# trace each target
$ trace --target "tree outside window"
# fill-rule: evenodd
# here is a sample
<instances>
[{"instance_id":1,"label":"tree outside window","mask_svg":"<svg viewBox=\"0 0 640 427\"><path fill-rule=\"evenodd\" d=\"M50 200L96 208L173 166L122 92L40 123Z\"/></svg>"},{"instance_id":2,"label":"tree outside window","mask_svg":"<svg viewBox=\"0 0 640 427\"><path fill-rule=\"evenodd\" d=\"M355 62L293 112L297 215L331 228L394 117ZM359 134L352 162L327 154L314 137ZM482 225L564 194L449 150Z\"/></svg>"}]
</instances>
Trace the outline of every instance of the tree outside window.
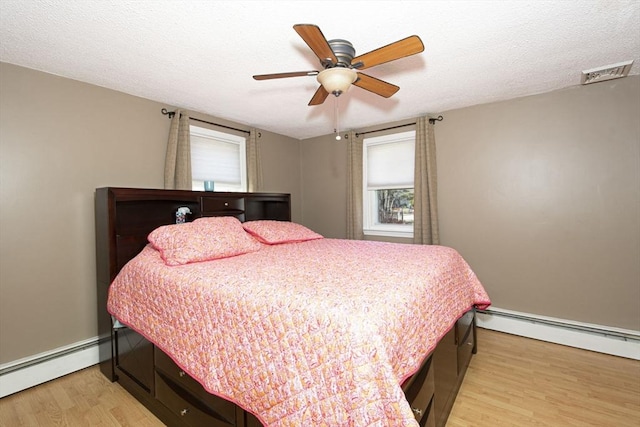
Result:
<instances>
[{"instance_id":1,"label":"tree outside window","mask_svg":"<svg viewBox=\"0 0 640 427\"><path fill-rule=\"evenodd\" d=\"M414 220L414 192L413 188L408 188L404 189L395 189L377 190L378 210L378 223L383 224L413 224Z\"/></svg>"}]
</instances>

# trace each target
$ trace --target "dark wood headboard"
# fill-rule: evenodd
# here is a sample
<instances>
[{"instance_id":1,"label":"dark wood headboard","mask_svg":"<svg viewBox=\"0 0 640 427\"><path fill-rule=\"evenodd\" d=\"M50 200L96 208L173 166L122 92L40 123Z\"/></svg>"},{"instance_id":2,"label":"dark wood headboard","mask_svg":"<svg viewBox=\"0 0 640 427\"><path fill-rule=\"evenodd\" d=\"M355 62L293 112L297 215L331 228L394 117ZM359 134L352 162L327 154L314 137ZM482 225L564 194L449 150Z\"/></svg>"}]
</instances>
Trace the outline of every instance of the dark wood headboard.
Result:
<instances>
[{"instance_id":1,"label":"dark wood headboard","mask_svg":"<svg viewBox=\"0 0 640 427\"><path fill-rule=\"evenodd\" d=\"M101 340L111 336L112 330L111 318L106 309L109 286L123 266L143 249L147 242L147 235L159 226L175 223L177 209L184 206L190 209L192 215L187 215L187 222L200 217L215 216L234 216L243 221L266 219L291 221L290 195L277 193L233 193L103 187L95 190L95 217L96 239L98 326ZM101 370L108 377L114 380L113 354L108 345L100 345Z\"/></svg>"}]
</instances>

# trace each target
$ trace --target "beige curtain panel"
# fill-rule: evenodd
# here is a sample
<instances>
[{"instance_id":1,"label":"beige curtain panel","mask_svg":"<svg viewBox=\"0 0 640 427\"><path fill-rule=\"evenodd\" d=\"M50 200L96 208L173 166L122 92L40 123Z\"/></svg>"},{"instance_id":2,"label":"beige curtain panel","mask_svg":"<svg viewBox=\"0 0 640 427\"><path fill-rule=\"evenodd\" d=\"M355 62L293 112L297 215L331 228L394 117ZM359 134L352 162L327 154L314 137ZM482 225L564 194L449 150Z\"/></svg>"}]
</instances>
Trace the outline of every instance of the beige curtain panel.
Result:
<instances>
[{"instance_id":1,"label":"beige curtain panel","mask_svg":"<svg viewBox=\"0 0 640 427\"><path fill-rule=\"evenodd\" d=\"M191 156L190 141L189 116L185 113L182 113L181 110L176 110L171 121L165 161L164 184L164 189L192 190Z\"/></svg>"},{"instance_id":2,"label":"beige curtain panel","mask_svg":"<svg viewBox=\"0 0 640 427\"><path fill-rule=\"evenodd\" d=\"M439 245L439 232L437 208L437 182L436 159L436 147L434 129L434 124L430 122L428 117L421 117L417 119L416 128L415 159L414 186L414 243Z\"/></svg>"},{"instance_id":3,"label":"beige curtain panel","mask_svg":"<svg viewBox=\"0 0 640 427\"><path fill-rule=\"evenodd\" d=\"M247 167L247 186L249 192L258 192L262 190L263 186L262 168L260 158L260 148L258 142L258 132L255 128L251 128L246 147Z\"/></svg>"},{"instance_id":4,"label":"beige curtain panel","mask_svg":"<svg viewBox=\"0 0 640 427\"><path fill-rule=\"evenodd\" d=\"M356 132L352 131L348 133L348 154L347 177L348 181L347 186L347 239L364 240L363 225L363 140L356 137Z\"/></svg>"}]
</instances>

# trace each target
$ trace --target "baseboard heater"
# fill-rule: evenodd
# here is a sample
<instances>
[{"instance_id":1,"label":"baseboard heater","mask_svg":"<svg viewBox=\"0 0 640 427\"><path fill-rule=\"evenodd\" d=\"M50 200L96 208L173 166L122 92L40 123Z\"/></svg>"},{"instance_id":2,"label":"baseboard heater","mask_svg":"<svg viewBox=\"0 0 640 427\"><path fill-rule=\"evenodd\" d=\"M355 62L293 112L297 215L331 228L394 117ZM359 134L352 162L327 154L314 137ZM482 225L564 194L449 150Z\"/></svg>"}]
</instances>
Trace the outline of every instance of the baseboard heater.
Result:
<instances>
[{"instance_id":1,"label":"baseboard heater","mask_svg":"<svg viewBox=\"0 0 640 427\"><path fill-rule=\"evenodd\" d=\"M96 338L83 342L79 344L39 356L34 357L24 361L11 364L11 366L0 368L0 376L1 376L20 370L32 367L32 366L44 363L81 351L85 350L108 341L108 337L101 340L96 337Z\"/></svg>"},{"instance_id":2,"label":"baseboard heater","mask_svg":"<svg viewBox=\"0 0 640 427\"><path fill-rule=\"evenodd\" d=\"M110 345L110 337L95 337L89 339L33 356L5 364L0 366L0 398L46 382L99 363L99 345Z\"/></svg>"},{"instance_id":3,"label":"baseboard heater","mask_svg":"<svg viewBox=\"0 0 640 427\"><path fill-rule=\"evenodd\" d=\"M492 307L485 310L477 310L479 327L541 340L633 359L640 360L640 331L629 330L609 327L529 314Z\"/></svg>"}]
</instances>

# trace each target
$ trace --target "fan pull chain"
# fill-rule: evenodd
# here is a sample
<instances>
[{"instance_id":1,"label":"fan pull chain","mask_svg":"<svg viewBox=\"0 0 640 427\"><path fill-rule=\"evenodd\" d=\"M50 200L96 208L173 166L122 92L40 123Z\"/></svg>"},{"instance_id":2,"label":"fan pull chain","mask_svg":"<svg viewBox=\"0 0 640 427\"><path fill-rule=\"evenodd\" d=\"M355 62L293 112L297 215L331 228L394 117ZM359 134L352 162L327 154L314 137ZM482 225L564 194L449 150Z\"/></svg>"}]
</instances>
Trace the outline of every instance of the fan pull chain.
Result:
<instances>
[{"instance_id":1,"label":"fan pull chain","mask_svg":"<svg viewBox=\"0 0 640 427\"><path fill-rule=\"evenodd\" d=\"M335 139L338 141L342 140L341 139L339 127L339 119L338 96L335 96L334 107L334 111L335 125L334 133L336 134Z\"/></svg>"}]
</instances>

